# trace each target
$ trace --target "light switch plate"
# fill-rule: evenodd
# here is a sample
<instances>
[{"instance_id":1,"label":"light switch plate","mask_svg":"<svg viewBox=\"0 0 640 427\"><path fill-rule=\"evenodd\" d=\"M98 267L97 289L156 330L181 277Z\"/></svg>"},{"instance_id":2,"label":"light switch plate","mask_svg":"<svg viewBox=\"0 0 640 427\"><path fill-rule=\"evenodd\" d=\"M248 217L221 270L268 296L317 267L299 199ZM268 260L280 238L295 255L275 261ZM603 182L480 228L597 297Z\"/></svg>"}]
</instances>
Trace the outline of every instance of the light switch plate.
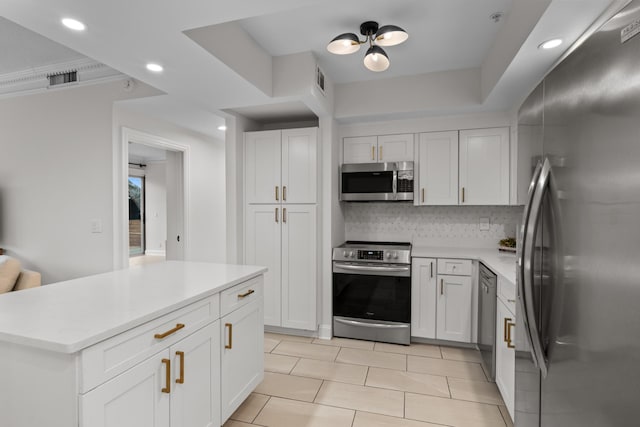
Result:
<instances>
[{"instance_id":1,"label":"light switch plate","mask_svg":"<svg viewBox=\"0 0 640 427\"><path fill-rule=\"evenodd\" d=\"M101 219L92 219L90 224L92 233L102 233L102 224Z\"/></svg>"},{"instance_id":2,"label":"light switch plate","mask_svg":"<svg viewBox=\"0 0 640 427\"><path fill-rule=\"evenodd\" d=\"M489 218L483 217L481 217L479 221L479 230L482 231L489 231L490 229L490 222Z\"/></svg>"}]
</instances>

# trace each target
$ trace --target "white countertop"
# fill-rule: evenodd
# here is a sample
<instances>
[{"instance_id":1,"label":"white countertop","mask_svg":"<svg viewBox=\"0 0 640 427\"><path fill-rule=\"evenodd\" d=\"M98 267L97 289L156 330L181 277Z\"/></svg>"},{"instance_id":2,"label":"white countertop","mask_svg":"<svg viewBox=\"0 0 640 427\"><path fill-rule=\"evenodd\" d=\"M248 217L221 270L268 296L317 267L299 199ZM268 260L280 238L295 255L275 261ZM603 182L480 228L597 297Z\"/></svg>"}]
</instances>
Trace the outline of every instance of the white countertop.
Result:
<instances>
[{"instance_id":1,"label":"white countertop","mask_svg":"<svg viewBox=\"0 0 640 427\"><path fill-rule=\"evenodd\" d=\"M412 246L411 256L415 258L448 258L471 259L480 261L497 274L514 284L516 283L516 254L498 251L498 249L480 248L441 247L419 246Z\"/></svg>"},{"instance_id":2,"label":"white countertop","mask_svg":"<svg viewBox=\"0 0 640 427\"><path fill-rule=\"evenodd\" d=\"M116 271L0 295L0 341L22 344L63 353L74 353L98 342L235 285L266 272L266 267L254 266L168 261L162 263L146 265Z\"/></svg>"}]
</instances>

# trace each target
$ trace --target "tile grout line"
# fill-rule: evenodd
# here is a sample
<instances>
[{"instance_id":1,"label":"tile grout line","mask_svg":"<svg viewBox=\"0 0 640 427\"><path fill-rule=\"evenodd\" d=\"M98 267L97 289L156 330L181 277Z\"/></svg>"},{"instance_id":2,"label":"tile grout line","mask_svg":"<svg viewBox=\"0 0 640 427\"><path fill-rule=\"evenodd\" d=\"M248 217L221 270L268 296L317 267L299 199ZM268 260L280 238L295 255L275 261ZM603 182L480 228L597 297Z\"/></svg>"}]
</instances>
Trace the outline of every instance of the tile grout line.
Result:
<instances>
[{"instance_id":1,"label":"tile grout line","mask_svg":"<svg viewBox=\"0 0 640 427\"><path fill-rule=\"evenodd\" d=\"M322 381L320 385L321 386L317 388L319 389L317 390L311 403L317 404L316 400L320 391L322 388L324 384L325 380L323 378Z\"/></svg>"},{"instance_id":2,"label":"tile grout line","mask_svg":"<svg viewBox=\"0 0 640 427\"><path fill-rule=\"evenodd\" d=\"M262 411L263 411L267 404L270 400L272 396L267 396L268 398L265 402L264 404L252 419L250 423L251 424L255 423L254 422L258 417Z\"/></svg>"}]
</instances>

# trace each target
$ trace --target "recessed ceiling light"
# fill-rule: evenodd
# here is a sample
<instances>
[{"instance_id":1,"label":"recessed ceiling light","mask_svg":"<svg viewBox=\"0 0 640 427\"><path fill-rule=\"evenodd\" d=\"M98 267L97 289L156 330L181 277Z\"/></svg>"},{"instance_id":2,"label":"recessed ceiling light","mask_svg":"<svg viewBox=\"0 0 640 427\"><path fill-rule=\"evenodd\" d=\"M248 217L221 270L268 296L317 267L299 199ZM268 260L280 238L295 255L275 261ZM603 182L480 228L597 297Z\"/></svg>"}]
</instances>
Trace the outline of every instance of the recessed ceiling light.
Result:
<instances>
[{"instance_id":1,"label":"recessed ceiling light","mask_svg":"<svg viewBox=\"0 0 640 427\"><path fill-rule=\"evenodd\" d=\"M163 67L161 65L154 63L148 63L146 66L146 68L150 71L158 73L163 71Z\"/></svg>"},{"instance_id":2,"label":"recessed ceiling light","mask_svg":"<svg viewBox=\"0 0 640 427\"><path fill-rule=\"evenodd\" d=\"M65 18L61 20L61 21L64 26L75 31L84 31L86 28L85 24L77 20L70 18Z\"/></svg>"},{"instance_id":3,"label":"recessed ceiling light","mask_svg":"<svg viewBox=\"0 0 640 427\"><path fill-rule=\"evenodd\" d=\"M546 41L539 45L538 47L542 49L552 49L561 45L562 43L562 39L552 39L547 41Z\"/></svg>"},{"instance_id":4,"label":"recessed ceiling light","mask_svg":"<svg viewBox=\"0 0 640 427\"><path fill-rule=\"evenodd\" d=\"M224 125L222 125L217 128L217 129L221 131L226 131L227 129L228 128Z\"/></svg>"}]
</instances>

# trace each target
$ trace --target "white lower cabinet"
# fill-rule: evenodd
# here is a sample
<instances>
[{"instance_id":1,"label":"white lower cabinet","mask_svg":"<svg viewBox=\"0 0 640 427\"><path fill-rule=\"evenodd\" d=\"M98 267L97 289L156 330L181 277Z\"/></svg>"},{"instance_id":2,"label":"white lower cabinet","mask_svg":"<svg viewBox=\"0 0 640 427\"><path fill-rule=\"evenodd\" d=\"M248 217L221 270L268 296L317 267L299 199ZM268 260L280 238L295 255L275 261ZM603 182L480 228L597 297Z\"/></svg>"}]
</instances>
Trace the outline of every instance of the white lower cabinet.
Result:
<instances>
[{"instance_id":1,"label":"white lower cabinet","mask_svg":"<svg viewBox=\"0 0 640 427\"><path fill-rule=\"evenodd\" d=\"M263 351L264 330L262 321L263 315L261 298L255 300L223 317L221 323L223 334L223 342L221 348L221 357L222 423L226 421L262 380L264 376L263 371L264 366Z\"/></svg>"},{"instance_id":2,"label":"white lower cabinet","mask_svg":"<svg viewBox=\"0 0 640 427\"><path fill-rule=\"evenodd\" d=\"M219 340L219 321L216 321L114 378L80 397L81 414L81 427L138 427L142 426L157 427L207 427L220 422L219 407L214 402L219 401Z\"/></svg>"},{"instance_id":3,"label":"white lower cabinet","mask_svg":"<svg viewBox=\"0 0 640 427\"><path fill-rule=\"evenodd\" d=\"M263 343L263 277L259 276L222 291L219 295L195 303L143 325L84 350L80 369L81 377L94 378L114 361L129 360L148 349L156 352L79 396L79 427L217 427L224 423L264 378ZM195 331L189 328L203 318L216 318Z\"/></svg>"},{"instance_id":4,"label":"white lower cabinet","mask_svg":"<svg viewBox=\"0 0 640 427\"><path fill-rule=\"evenodd\" d=\"M412 261L412 279L411 302L411 335L416 337L434 339L436 338L436 286L437 282L436 259L430 258L414 258Z\"/></svg>"},{"instance_id":5,"label":"white lower cabinet","mask_svg":"<svg viewBox=\"0 0 640 427\"><path fill-rule=\"evenodd\" d=\"M472 321L471 317L472 309L472 282L471 277L467 276L438 275L437 292L437 319L436 338L438 339L470 343L471 341L471 329Z\"/></svg>"},{"instance_id":6,"label":"white lower cabinet","mask_svg":"<svg viewBox=\"0 0 640 427\"><path fill-rule=\"evenodd\" d=\"M245 229L245 263L253 265L264 265L270 270L265 274L264 325L316 331L317 325L316 307L317 295L317 230L316 205L276 204L272 205L247 205Z\"/></svg>"},{"instance_id":7,"label":"white lower cabinet","mask_svg":"<svg viewBox=\"0 0 640 427\"><path fill-rule=\"evenodd\" d=\"M497 299L496 332L496 384L501 393L507 409L513 421L514 415L515 391L515 323L516 319L514 314L500 298Z\"/></svg>"},{"instance_id":8,"label":"white lower cabinet","mask_svg":"<svg viewBox=\"0 0 640 427\"><path fill-rule=\"evenodd\" d=\"M473 295L472 264L471 260L460 259L430 258L412 258L412 296L411 335L414 337L472 343L474 322L472 318L474 312L472 308Z\"/></svg>"},{"instance_id":9,"label":"white lower cabinet","mask_svg":"<svg viewBox=\"0 0 640 427\"><path fill-rule=\"evenodd\" d=\"M169 360L170 354L169 349L153 356L113 379L80 397L80 427L170 427L170 395L161 391L167 380L163 360Z\"/></svg>"}]
</instances>

